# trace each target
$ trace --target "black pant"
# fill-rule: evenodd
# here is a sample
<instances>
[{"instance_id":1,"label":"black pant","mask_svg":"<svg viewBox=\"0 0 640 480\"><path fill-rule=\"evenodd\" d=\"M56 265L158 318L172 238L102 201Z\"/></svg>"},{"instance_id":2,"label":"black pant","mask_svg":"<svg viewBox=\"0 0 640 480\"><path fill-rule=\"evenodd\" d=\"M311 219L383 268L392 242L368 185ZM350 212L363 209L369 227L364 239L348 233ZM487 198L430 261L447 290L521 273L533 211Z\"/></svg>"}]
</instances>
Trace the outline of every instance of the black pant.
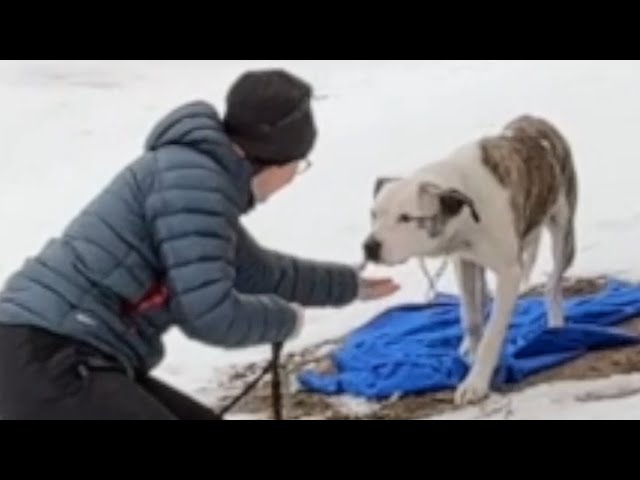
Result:
<instances>
[{"instance_id":1,"label":"black pant","mask_svg":"<svg viewBox=\"0 0 640 480\"><path fill-rule=\"evenodd\" d=\"M0 326L0 419L5 420L220 420L219 416L210 409L154 378L148 376L132 379L117 364L101 353L76 341L54 335L39 329L28 327Z\"/></svg>"}]
</instances>

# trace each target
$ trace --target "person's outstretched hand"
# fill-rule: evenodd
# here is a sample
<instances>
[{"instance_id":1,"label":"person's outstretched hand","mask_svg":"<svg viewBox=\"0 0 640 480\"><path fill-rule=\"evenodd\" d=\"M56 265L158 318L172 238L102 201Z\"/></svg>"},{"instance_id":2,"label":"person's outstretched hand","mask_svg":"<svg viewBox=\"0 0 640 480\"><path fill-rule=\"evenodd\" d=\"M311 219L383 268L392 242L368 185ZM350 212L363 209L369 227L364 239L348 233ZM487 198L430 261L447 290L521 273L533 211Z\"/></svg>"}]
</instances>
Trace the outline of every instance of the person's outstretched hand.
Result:
<instances>
[{"instance_id":1,"label":"person's outstretched hand","mask_svg":"<svg viewBox=\"0 0 640 480\"><path fill-rule=\"evenodd\" d=\"M359 281L359 293L358 298L363 301L369 301L382 299L392 295L399 291L400 287L392 278L363 278L361 277Z\"/></svg>"}]
</instances>

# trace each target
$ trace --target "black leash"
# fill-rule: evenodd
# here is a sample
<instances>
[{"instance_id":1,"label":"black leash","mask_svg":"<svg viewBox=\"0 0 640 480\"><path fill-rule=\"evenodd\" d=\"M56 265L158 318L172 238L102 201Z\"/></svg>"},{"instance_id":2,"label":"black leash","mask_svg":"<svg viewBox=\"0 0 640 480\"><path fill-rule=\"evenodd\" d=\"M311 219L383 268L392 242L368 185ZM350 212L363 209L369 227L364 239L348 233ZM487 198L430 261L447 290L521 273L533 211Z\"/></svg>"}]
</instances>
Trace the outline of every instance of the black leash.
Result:
<instances>
[{"instance_id":1,"label":"black leash","mask_svg":"<svg viewBox=\"0 0 640 480\"><path fill-rule=\"evenodd\" d=\"M270 372L272 376L272 386L271 390L272 402L272 409L274 420L283 420L282 398L280 368L280 360L283 343L276 343L272 345L272 355L271 359L254 380L247 384L244 389L219 411L219 416L224 417L230 411L253 390L254 390L263 378Z\"/></svg>"},{"instance_id":2,"label":"black leash","mask_svg":"<svg viewBox=\"0 0 640 480\"><path fill-rule=\"evenodd\" d=\"M274 420L283 420L282 396L280 370L280 360L283 343L274 343L272 346L272 359L271 363L272 381L271 396L272 394L272 408Z\"/></svg>"}]
</instances>

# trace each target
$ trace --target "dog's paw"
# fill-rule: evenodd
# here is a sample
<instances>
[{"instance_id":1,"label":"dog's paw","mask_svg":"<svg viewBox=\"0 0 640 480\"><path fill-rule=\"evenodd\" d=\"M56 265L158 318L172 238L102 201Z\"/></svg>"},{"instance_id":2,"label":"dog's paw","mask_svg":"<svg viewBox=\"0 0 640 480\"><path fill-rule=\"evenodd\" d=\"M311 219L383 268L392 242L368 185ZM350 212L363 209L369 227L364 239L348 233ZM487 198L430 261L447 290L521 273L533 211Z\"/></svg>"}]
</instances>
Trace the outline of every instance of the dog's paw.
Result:
<instances>
[{"instance_id":1,"label":"dog's paw","mask_svg":"<svg viewBox=\"0 0 640 480\"><path fill-rule=\"evenodd\" d=\"M480 341L480 339L474 336L466 335L463 340L459 348L459 354L469 365L473 365L475 360L477 351Z\"/></svg>"},{"instance_id":2,"label":"dog's paw","mask_svg":"<svg viewBox=\"0 0 640 480\"><path fill-rule=\"evenodd\" d=\"M460 384L455 393L454 401L457 406L463 406L478 403L487 398L490 393L490 387L488 382L478 377L469 376Z\"/></svg>"},{"instance_id":3,"label":"dog's paw","mask_svg":"<svg viewBox=\"0 0 640 480\"><path fill-rule=\"evenodd\" d=\"M553 329L559 329L564 327L566 322L563 308L562 299L560 295L555 295L551 293L547 293L547 303L546 307L547 311L547 324L548 328Z\"/></svg>"},{"instance_id":4,"label":"dog's paw","mask_svg":"<svg viewBox=\"0 0 640 480\"><path fill-rule=\"evenodd\" d=\"M549 329L560 329L564 328L566 323L565 318L563 313L560 309L554 310L552 308L548 315L547 325Z\"/></svg>"}]
</instances>

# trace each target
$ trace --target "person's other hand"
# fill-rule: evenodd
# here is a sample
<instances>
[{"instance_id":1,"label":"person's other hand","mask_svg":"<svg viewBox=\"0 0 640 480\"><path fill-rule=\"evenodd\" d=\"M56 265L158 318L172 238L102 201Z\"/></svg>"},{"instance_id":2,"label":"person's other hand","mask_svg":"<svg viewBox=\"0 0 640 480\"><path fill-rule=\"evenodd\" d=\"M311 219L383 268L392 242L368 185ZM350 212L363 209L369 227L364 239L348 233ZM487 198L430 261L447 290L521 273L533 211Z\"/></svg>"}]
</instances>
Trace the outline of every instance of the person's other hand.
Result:
<instances>
[{"instance_id":1,"label":"person's other hand","mask_svg":"<svg viewBox=\"0 0 640 480\"><path fill-rule=\"evenodd\" d=\"M365 301L369 301L382 299L391 296L401 289L400 287L395 281L390 278L380 278L376 279L372 278L363 278L361 277L359 281L359 292L358 299Z\"/></svg>"}]
</instances>

